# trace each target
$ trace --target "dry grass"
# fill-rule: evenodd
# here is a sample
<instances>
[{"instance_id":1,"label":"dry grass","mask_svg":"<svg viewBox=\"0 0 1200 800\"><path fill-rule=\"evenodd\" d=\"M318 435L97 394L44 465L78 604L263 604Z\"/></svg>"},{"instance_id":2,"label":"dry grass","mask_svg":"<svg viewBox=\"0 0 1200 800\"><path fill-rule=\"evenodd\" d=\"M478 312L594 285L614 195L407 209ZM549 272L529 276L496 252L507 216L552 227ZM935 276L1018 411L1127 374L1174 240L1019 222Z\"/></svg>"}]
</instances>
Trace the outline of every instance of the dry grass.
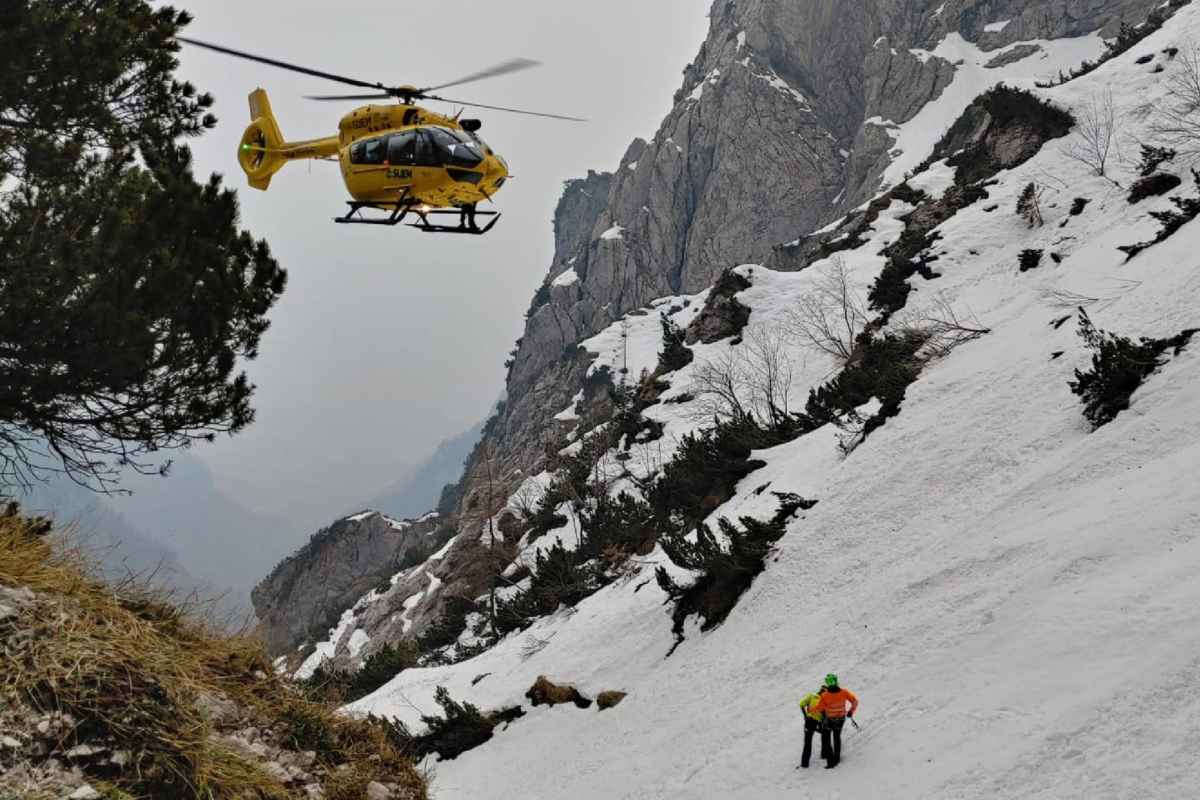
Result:
<instances>
[{"instance_id":1,"label":"dry grass","mask_svg":"<svg viewBox=\"0 0 1200 800\"><path fill-rule=\"evenodd\" d=\"M31 588L39 599L16 619L16 629L0 630L0 640L5 640L5 668L0 674L0 701L44 712L69 712L79 723L64 746L83 741L104 741L133 755L118 777L106 776L114 787L137 798L273 799L297 796L244 754L222 744L218 735L249 724L271 733L280 747L318 753L313 775L321 774L337 788L347 772L403 786L414 800L425 800L425 781L374 725L337 716L333 706L306 701L289 682L277 677L260 643L248 635L225 635L151 591L131 584L113 588L98 580L78 554L56 550L46 536L35 536L35 523L10 512L0 516L0 585ZM210 720L200 699L216 695L232 701L239 709L234 720Z\"/></svg>"}]
</instances>

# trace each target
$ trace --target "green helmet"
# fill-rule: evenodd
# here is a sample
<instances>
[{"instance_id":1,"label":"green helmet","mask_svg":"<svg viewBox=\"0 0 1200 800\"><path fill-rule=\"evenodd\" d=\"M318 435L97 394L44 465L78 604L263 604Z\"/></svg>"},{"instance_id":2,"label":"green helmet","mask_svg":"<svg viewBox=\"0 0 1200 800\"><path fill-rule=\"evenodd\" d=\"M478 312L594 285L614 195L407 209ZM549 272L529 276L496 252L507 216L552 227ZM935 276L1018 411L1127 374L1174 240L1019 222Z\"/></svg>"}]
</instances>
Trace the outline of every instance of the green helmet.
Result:
<instances>
[{"instance_id":1,"label":"green helmet","mask_svg":"<svg viewBox=\"0 0 1200 800\"><path fill-rule=\"evenodd\" d=\"M827 687L836 687L839 683L837 675L832 673L830 673L825 676L824 683Z\"/></svg>"}]
</instances>

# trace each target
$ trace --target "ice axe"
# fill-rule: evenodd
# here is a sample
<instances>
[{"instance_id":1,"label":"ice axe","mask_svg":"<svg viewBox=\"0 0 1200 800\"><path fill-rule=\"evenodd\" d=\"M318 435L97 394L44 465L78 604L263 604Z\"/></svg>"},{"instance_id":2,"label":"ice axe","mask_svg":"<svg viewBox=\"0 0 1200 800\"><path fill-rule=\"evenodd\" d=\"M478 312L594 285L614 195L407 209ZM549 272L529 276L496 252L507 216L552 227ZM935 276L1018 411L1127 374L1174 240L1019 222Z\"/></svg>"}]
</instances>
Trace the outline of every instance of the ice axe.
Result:
<instances>
[{"instance_id":1,"label":"ice axe","mask_svg":"<svg viewBox=\"0 0 1200 800\"><path fill-rule=\"evenodd\" d=\"M856 730L861 730L860 726L858 724L851 715L848 718L851 723Z\"/></svg>"}]
</instances>

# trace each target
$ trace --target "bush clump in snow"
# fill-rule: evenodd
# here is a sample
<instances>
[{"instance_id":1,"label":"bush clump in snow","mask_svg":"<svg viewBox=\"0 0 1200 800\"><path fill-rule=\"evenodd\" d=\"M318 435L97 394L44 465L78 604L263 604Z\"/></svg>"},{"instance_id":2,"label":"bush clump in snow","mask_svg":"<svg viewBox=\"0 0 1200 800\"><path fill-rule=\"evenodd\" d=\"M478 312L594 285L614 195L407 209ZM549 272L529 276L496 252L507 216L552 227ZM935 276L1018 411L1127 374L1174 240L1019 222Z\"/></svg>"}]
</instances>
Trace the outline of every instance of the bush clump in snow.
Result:
<instances>
[{"instance_id":1,"label":"bush clump in snow","mask_svg":"<svg viewBox=\"0 0 1200 800\"><path fill-rule=\"evenodd\" d=\"M1155 173L1163 163L1173 161L1177 154L1177 150L1164 147L1159 147L1141 144L1141 158L1139 166L1139 176L1147 177Z\"/></svg>"},{"instance_id":2,"label":"bush clump in snow","mask_svg":"<svg viewBox=\"0 0 1200 800\"><path fill-rule=\"evenodd\" d=\"M683 329L666 315L662 314L660 318L662 329L662 350L660 354L656 372L660 375L681 369L691 363L694 357L693 351L685 345L686 334Z\"/></svg>"},{"instance_id":3,"label":"bush clump in snow","mask_svg":"<svg viewBox=\"0 0 1200 800\"><path fill-rule=\"evenodd\" d=\"M1096 328L1084 309L1080 308L1079 334L1093 354L1091 367L1088 371L1075 370L1075 381L1068 382L1072 392L1079 396L1084 405L1084 415L1096 429L1112 421L1122 411L1129 407L1131 396L1147 377L1165 363L1164 354L1171 349L1177 355L1199 329L1190 329L1168 339L1155 339L1143 337L1136 343L1131 339Z\"/></svg>"},{"instance_id":4,"label":"bush clump in snow","mask_svg":"<svg viewBox=\"0 0 1200 800\"><path fill-rule=\"evenodd\" d=\"M614 497L606 495L598 498L593 507L582 509L579 517L583 537L578 551L584 558L602 558L611 561L617 556L646 555L653 549L658 533L653 512L650 506L625 491Z\"/></svg>"},{"instance_id":5,"label":"bush clump in snow","mask_svg":"<svg viewBox=\"0 0 1200 800\"><path fill-rule=\"evenodd\" d=\"M916 329L909 329L900 334L887 334L878 338L863 337L858 358L827 383L811 391L803 417L805 427L813 429L827 423L837 423L843 416L866 404L873 398L881 401L879 411L865 423L861 434L863 438L884 424L887 419L898 414L908 386L919 376L922 366L918 352L929 339L928 334Z\"/></svg>"},{"instance_id":6,"label":"bush clump in snow","mask_svg":"<svg viewBox=\"0 0 1200 800\"><path fill-rule=\"evenodd\" d=\"M373 692L404 670L418 665L419 652L415 644L409 641L402 641L394 645L388 643L367 658L360 669L355 672L333 668L327 662L320 664L309 678L299 682L306 695L314 700L343 704L357 700Z\"/></svg>"},{"instance_id":7,"label":"bush clump in snow","mask_svg":"<svg viewBox=\"0 0 1200 800\"><path fill-rule=\"evenodd\" d=\"M431 654L456 643L466 627L468 614L475 611L475 604L466 598L450 596L445 599L441 615L418 636L418 647L423 654Z\"/></svg>"},{"instance_id":8,"label":"bush clump in snow","mask_svg":"<svg viewBox=\"0 0 1200 800\"><path fill-rule=\"evenodd\" d=\"M1177 211L1167 210L1150 212L1150 216L1159 221L1162 227L1153 239L1119 247L1117 249L1125 253L1127 262L1142 251L1170 237L1187 223L1200 215L1200 196L1195 197L1170 197L1171 202L1175 205ZM1193 169L1192 174L1197 183L1200 184L1200 173Z\"/></svg>"},{"instance_id":9,"label":"bush clump in snow","mask_svg":"<svg viewBox=\"0 0 1200 800\"><path fill-rule=\"evenodd\" d=\"M610 437L613 443L627 452L634 443L645 444L661 438L664 429L662 424L643 415L644 409L658 401L658 397L671 386L657 377L657 372L652 374L644 370L636 387L623 381L610 392L610 399L614 407Z\"/></svg>"},{"instance_id":10,"label":"bush clump in snow","mask_svg":"<svg viewBox=\"0 0 1200 800\"><path fill-rule=\"evenodd\" d=\"M524 516L527 527L527 541L534 542L549 532L567 524L568 519L560 510L565 503L577 507L587 499L599 493L594 469L608 450L616 444L611 427L585 439L577 452L569 455L555 454L553 464L555 476L538 501Z\"/></svg>"},{"instance_id":11,"label":"bush clump in snow","mask_svg":"<svg viewBox=\"0 0 1200 800\"><path fill-rule=\"evenodd\" d=\"M442 710L443 716L422 715L422 722L428 727L425 733L414 736L403 722L394 719L381 721L388 731L389 737L397 747L417 760L434 753L438 754L442 760L451 760L491 739L497 726L514 721L524 715L524 711L518 706L484 714L470 702L460 703L452 699L444 686L438 686L435 692L435 700Z\"/></svg>"},{"instance_id":12,"label":"bush clump in snow","mask_svg":"<svg viewBox=\"0 0 1200 800\"><path fill-rule=\"evenodd\" d=\"M1153 173L1137 180L1132 184L1128 198L1129 204L1135 204L1149 197L1162 195L1176 188L1182 183L1182 179L1172 173Z\"/></svg>"},{"instance_id":13,"label":"bush clump in snow","mask_svg":"<svg viewBox=\"0 0 1200 800\"><path fill-rule=\"evenodd\" d=\"M680 586L662 566L656 570L656 581L674 604L673 629L678 641L682 639L684 625L688 617L698 614L703 620L701 630L708 630L725 619L757 575L763 571L765 559L773 546L785 533L787 522L797 510L810 508L816 503L791 494L776 493L780 500L779 509L771 520L765 522L748 516L740 518L741 529L725 517L718 520L719 529L728 546L723 548L707 525L698 525L692 536L681 531L663 537L660 544L675 564L701 574L689 586Z\"/></svg>"},{"instance_id":14,"label":"bush clump in snow","mask_svg":"<svg viewBox=\"0 0 1200 800\"><path fill-rule=\"evenodd\" d=\"M912 288L908 281L915 275L920 275L928 281L939 277L939 273L934 272L926 259L891 258L884 267L869 290L868 298L871 308L883 312L886 317L905 307Z\"/></svg>"},{"instance_id":15,"label":"bush clump in snow","mask_svg":"<svg viewBox=\"0 0 1200 800\"><path fill-rule=\"evenodd\" d=\"M869 291L868 298L870 307L882 313L880 324L886 324L890 316L904 307L912 288L908 282L913 276L919 274L928 281L941 276L929 266L937 257L924 254L941 235L933 230L964 208L989 195L983 183L969 183L964 177L966 170L957 169L955 179L956 183L936 199L930 199L922 193L914 193L909 198L915 201L916 209L901 218L905 226L899 237L882 252L889 259ZM981 152L991 146L986 134L977 142Z\"/></svg>"},{"instance_id":16,"label":"bush clump in snow","mask_svg":"<svg viewBox=\"0 0 1200 800\"><path fill-rule=\"evenodd\" d=\"M798 433L773 435L750 418L740 417L719 422L715 427L683 436L674 457L662 470L659 477L648 490L647 499L661 528L689 528L732 496L739 481L766 463L749 459L752 449L772 446L793 439Z\"/></svg>"},{"instance_id":17,"label":"bush clump in snow","mask_svg":"<svg viewBox=\"0 0 1200 800\"><path fill-rule=\"evenodd\" d=\"M528 541L534 541L550 531L561 527L567 524L568 520L566 516L558 512L558 506L567 499L556 492L553 485L544 495L525 520L528 527Z\"/></svg>"},{"instance_id":18,"label":"bush clump in snow","mask_svg":"<svg viewBox=\"0 0 1200 800\"><path fill-rule=\"evenodd\" d=\"M1023 249L1018 255L1019 272L1025 272L1037 268L1041 263L1042 256L1044 251L1040 249Z\"/></svg>"},{"instance_id":19,"label":"bush clump in snow","mask_svg":"<svg viewBox=\"0 0 1200 800\"><path fill-rule=\"evenodd\" d=\"M525 628L537 618L551 614L561 607L572 607L611 581L600 563L589 559L578 550L567 550L559 539L552 547L537 552L528 588L521 590L508 599L497 598L493 624L497 633L502 634Z\"/></svg>"}]
</instances>

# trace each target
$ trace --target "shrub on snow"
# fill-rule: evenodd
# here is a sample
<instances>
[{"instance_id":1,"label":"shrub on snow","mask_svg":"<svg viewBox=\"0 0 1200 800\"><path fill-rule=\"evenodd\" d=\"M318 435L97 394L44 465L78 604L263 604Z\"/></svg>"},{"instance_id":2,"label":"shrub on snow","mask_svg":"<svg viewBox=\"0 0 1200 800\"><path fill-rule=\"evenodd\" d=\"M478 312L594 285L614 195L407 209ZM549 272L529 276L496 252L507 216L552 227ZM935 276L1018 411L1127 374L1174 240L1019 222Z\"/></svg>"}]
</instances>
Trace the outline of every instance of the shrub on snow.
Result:
<instances>
[{"instance_id":1,"label":"shrub on snow","mask_svg":"<svg viewBox=\"0 0 1200 800\"><path fill-rule=\"evenodd\" d=\"M1093 353L1091 369L1084 371L1076 369L1075 380L1069 383L1072 392L1079 395L1084 405L1084 415L1092 424L1094 429L1110 422L1122 411L1128 408L1133 393L1147 377L1165 363L1164 353L1169 349L1178 354L1198 329L1188 329L1169 339L1155 339L1144 337L1137 341L1096 328L1084 309L1080 308L1079 334Z\"/></svg>"}]
</instances>

